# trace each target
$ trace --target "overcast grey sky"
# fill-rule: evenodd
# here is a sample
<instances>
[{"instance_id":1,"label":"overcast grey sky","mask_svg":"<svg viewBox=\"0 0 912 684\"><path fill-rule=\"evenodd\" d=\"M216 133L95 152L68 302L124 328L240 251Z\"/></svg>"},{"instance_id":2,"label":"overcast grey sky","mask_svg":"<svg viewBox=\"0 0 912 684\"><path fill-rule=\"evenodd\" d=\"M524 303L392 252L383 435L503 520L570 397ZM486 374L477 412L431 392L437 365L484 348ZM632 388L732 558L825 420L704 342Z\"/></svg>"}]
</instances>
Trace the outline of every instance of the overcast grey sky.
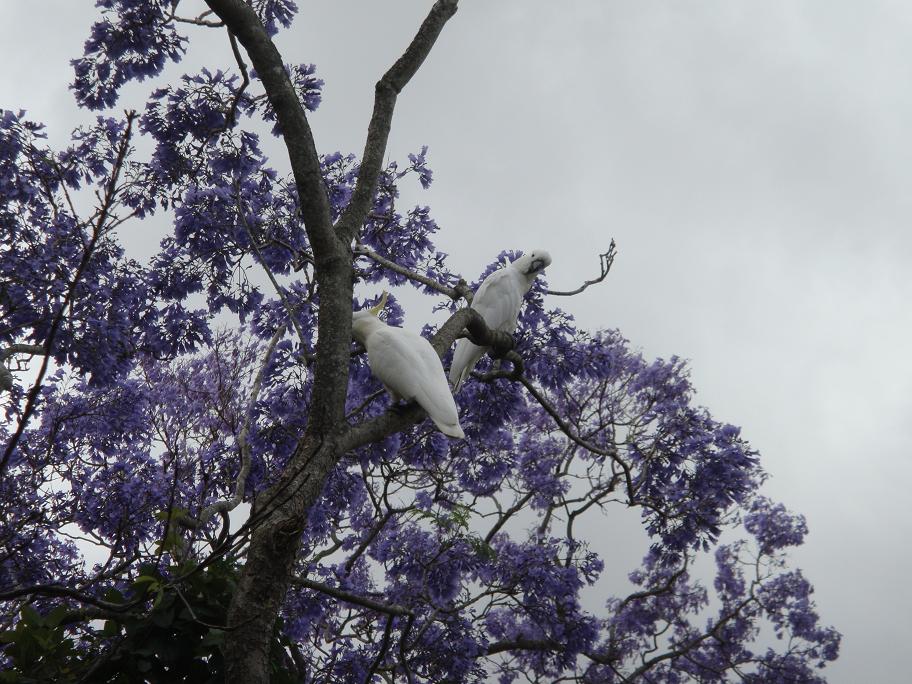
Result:
<instances>
[{"instance_id":1,"label":"overcast grey sky","mask_svg":"<svg viewBox=\"0 0 912 684\"><path fill-rule=\"evenodd\" d=\"M606 284L563 302L585 328L616 327L649 356L679 355L690 359L698 398L716 417L742 426L772 476L764 492L807 516L812 534L793 558L814 583L822 620L844 632L842 659L827 671L830 682L906 682L912 604L909 496L912 401L912 298L909 172L912 168L912 4L882 0L651 0L551 2L543 0L464 0L422 69L399 99L389 154L397 159L427 143L436 184L419 201L430 204L442 230L438 243L470 279L502 248L547 248L555 260L547 275L552 287L572 287L597 269L597 255L614 236L621 252ZM326 82L323 105L312 118L320 151L360 152L376 79L401 52L430 5L430 1L299 0L303 15L279 42L287 62L313 61ZM87 32L91 3L6 0L0 25L0 107L25 108L59 140L87 114L76 111L67 90L69 58L77 55ZM224 37L217 34L192 44L189 63L230 64Z\"/></svg>"}]
</instances>

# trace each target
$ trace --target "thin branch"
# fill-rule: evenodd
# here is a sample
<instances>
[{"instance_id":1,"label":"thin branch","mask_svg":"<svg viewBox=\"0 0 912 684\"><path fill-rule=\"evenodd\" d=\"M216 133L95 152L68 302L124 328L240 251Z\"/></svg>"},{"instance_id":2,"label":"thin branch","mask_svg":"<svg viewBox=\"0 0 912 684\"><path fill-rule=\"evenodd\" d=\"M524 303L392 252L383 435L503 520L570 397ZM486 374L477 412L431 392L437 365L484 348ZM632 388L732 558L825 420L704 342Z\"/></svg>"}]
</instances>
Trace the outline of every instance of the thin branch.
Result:
<instances>
[{"instance_id":1,"label":"thin branch","mask_svg":"<svg viewBox=\"0 0 912 684\"><path fill-rule=\"evenodd\" d=\"M612 238L608 251L599 255L600 259L600 276L594 279L585 281L583 285L576 289L571 291L566 291L546 290L544 294L556 296L572 296L580 293L592 285L602 282L607 277L617 252L615 240Z\"/></svg>"},{"instance_id":2,"label":"thin branch","mask_svg":"<svg viewBox=\"0 0 912 684\"><path fill-rule=\"evenodd\" d=\"M302 345L302 350L306 350L308 344L298 321L295 309L288 300L285 291L278 282L269 266L265 260L255 239L241 204L240 187L235 182L235 202L239 219L243 226L256 256L281 301Z\"/></svg>"},{"instance_id":3,"label":"thin branch","mask_svg":"<svg viewBox=\"0 0 912 684\"><path fill-rule=\"evenodd\" d=\"M357 415L376 399L385 393L385 389L380 389L369 395L365 398L361 404L345 416L347 420Z\"/></svg>"},{"instance_id":4,"label":"thin branch","mask_svg":"<svg viewBox=\"0 0 912 684\"><path fill-rule=\"evenodd\" d=\"M381 647L365 676L365 684L369 684L373 681L373 676L382 662L388 651L390 642L394 616L391 615L387 618L381 643Z\"/></svg>"},{"instance_id":5,"label":"thin branch","mask_svg":"<svg viewBox=\"0 0 912 684\"><path fill-rule=\"evenodd\" d=\"M206 12L196 18L187 18L176 16L172 17L175 22L211 28L219 28L224 26L224 22L218 22L210 21L200 18L211 13L211 12Z\"/></svg>"},{"instance_id":6,"label":"thin branch","mask_svg":"<svg viewBox=\"0 0 912 684\"><path fill-rule=\"evenodd\" d=\"M265 370L271 359L275 348L285 331L285 326L280 326L269 341L261 364L254 381L245 414L244 422L238 434L237 441L242 460L240 469L235 485L234 495L231 499L219 501L206 507L199 516L199 524L203 525L216 513L226 513L234 509L243 501L246 481L249 475L252 459L248 438L251 419L254 407L259 395Z\"/></svg>"},{"instance_id":7,"label":"thin branch","mask_svg":"<svg viewBox=\"0 0 912 684\"><path fill-rule=\"evenodd\" d=\"M414 624L415 618L413 614L410 614L407 619L407 623L401 634L399 644L399 649L400 663L405 673L408 684L413 684L413 675L408 664L405 647Z\"/></svg>"},{"instance_id":8,"label":"thin branch","mask_svg":"<svg viewBox=\"0 0 912 684\"><path fill-rule=\"evenodd\" d=\"M631 684L641 680L637 679L646 673L655 665L663 661L676 658L686 654L707 639L716 637L719 630L726 624L737 616L743 609L756 600L751 596L742 601L730 612L722 618L710 629L705 633L690 640L678 648L647 660L628 677L623 680L622 684Z\"/></svg>"},{"instance_id":9,"label":"thin branch","mask_svg":"<svg viewBox=\"0 0 912 684\"><path fill-rule=\"evenodd\" d=\"M376 84L374 107L362 156L359 176L350 202L337 222L337 230L343 239L348 243L355 238L370 208L378 181L397 97L420 67L430 52L445 24L456 13L458 0L437 0L431 9L412 41L404 53Z\"/></svg>"},{"instance_id":10,"label":"thin branch","mask_svg":"<svg viewBox=\"0 0 912 684\"><path fill-rule=\"evenodd\" d=\"M490 656L501 652L518 650L529 651L550 651L559 650L560 646L554 642L549 640L518 639L511 641L502 641L489 645L486 652Z\"/></svg>"},{"instance_id":11,"label":"thin branch","mask_svg":"<svg viewBox=\"0 0 912 684\"><path fill-rule=\"evenodd\" d=\"M26 354L33 355L44 354L45 350L45 346L29 344L18 343L9 345L6 349L0 351L0 392L11 390L14 384L12 372L5 363L8 358L16 354Z\"/></svg>"},{"instance_id":12,"label":"thin branch","mask_svg":"<svg viewBox=\"0 0 912 684\"><path fill-rule=\"evenodd\" d=\"M221 625L208 623L199 619L191 605L181 591L178 585L175 582L171 587L181 600L188 611L192 620L198 624L207 628L224 631L225 631L229 628L225 625Z\"/></svg>"},{"instance_id":13,"label":"thin branch","mask_svg":"<svg viewBox=\"0 0 912 684\"><path fill-rule=\"evenodd\" d=\"M237 108L245 90L249 86L250 82L247 66L242 57L234 34L228 31L229 40L233 54L243 79L241 84L236 92L229 110L226 125L226 129L232 127L236 120Z\"/></svg>"},{"instance_id":14,"label":"thin branch","mask_svg":"<svg viewBox=\"0 0 912 684\"><path fill-rule=\"evenodd\" d=\"M25 408L19 421L17 429L10 439L0 462L0 475L2 475L14 451L37 404L43 381L48 369L55 340L67 310L71 307L75 298L76 291L93 255L98 242L104 233L105 225L112 211L118 189L117 183L127 155L132 134L133 123L137 116L135 112L129 110L126 114L126 127L120 141L116 158L112 167L111 176L105 188L105 195L96 221L93 225L92 236L85 248L79 264L70 283L64 300L54 318L44 344L44 358L35 381L28 395Z\"/></svg>"},{"instance_id":15,"label":"thin branch","mask_svg":"<svg viewBox=\"0 0 912 684\"><path fill-rule=\"evenodd\" d=\"M363 539L349 559L345 562L344 569L346 575L350 574L355 563L373 542L389 521L395 514L402 512L407 509L394 509L390 508L384 515L373 527L365 538Z\"/></svg>"},{"instance_id":16,"label":"thin branch","mask_svg":"<svg viewBox=\"0 0 912 684\"><path fill-rule=\"evenodd\" d=\"M535 492L531 491L522 497L512 506L500 516L498 520L484 538L484 542L489 544L493 538L515 513L522 509L534 495Z\"/></svg>"},{"instance_id":17,"label":"thin branch","mask_svg":"<svg viewBox=\"0 0 912 684\"><path fill-rule=\"evenodd\" d=\"M318 582L301 577L294 577L290 580L293 584L325 594L345 603L359 606L392 616L412 616L412 612L408 609L397 604L384 603L367 597L361 596Z\"/></svg>"},{"instance_id":18,"label":"thin branch","mask_svg":"<svg viewBox=\"0 0 912 684\"><path fill-rule=\"evenodd\" d=\"M615 462L623 471L628 492L628 503L634 503L634 489L631 472L628 464L620 458L615 448L604 448L594 444L580 437L564 419L557 410L531 382L525 376L521 376L517 379L538 402L552 418L563 433L575 443L591 452L608 458Z\"/></svg>"},{"instance_id":19,"label":"thin branch","mask_svg":"<svg viewBox=\"0 0 912 684\"><path fill-rule=\"evenodd\" d=\"M635 592L627 596L622 602L618 608L618 612L631 602L645 598L662 595L671 591L679 578L687 571L688 563L686 556L684 562L681 568L669 577L665 583L652 589Z\"/></svg>"},{"instance_id":20,"label":"thin branch","mask_svg":"<svg viewBox=\"0 0 912 684\"><path fill-rule=\"evenodd\" d=\"M101 600L94 597L61 585L36 584L0 591L0 600L8 600L28 596L40 595L45 596L71 598L81 603L90 605L103 610L122 615L130 608L142 601L135 601L125 604L116 604Z\"/></svg>"},{"instance_id":21,"label":"thin branch","mask_svg":"<svg viewBox=\"0 0 912 684\"><path fill-rule=\"evenodd\" d=\"M358 243L353 248L353 254L367 257L387 269L420 283L457 301L462 297L471 304L472 293L464 281L460 280L456 287L449 287L430 278L400 265L378 254L362 244Z\"/></svg>"}]
</instances>

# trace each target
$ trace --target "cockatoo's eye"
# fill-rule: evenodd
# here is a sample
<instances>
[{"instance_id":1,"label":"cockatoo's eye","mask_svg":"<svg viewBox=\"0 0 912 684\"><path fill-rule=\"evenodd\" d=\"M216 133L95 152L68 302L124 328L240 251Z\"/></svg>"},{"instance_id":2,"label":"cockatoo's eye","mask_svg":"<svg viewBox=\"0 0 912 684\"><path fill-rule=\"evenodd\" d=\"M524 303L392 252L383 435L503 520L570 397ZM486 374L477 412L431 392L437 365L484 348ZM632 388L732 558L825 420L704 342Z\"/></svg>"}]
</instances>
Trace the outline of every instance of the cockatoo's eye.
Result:
<instances>
[{"instance_id":1,"label":"cockatoo's eye","mask_svg":"<svg viewBox=\"0 0 912 684\"><path fill-rule=\"evenodd\" d=\"M533 260L528 273L535 273L544 269L547 265L544 259L538 258Z\"/></svg>"}]
</instances>

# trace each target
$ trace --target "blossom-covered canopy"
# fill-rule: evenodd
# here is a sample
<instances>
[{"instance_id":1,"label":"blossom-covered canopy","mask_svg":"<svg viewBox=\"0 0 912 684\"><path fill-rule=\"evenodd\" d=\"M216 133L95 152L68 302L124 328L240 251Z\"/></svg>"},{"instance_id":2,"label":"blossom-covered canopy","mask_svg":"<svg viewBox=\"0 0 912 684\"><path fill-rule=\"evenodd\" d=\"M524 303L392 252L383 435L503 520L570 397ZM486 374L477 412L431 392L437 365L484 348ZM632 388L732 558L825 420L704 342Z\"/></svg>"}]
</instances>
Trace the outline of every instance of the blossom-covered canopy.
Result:
<instances>
[{"instance_id":1,"label":"blossom-covered canopy","mask_svg":"<svg viewBox=\"0 0 912 684\"><path fill-rule=\"evenodd\" d=\"M213 0L204 16L185 17L179 0L98 0L102 13L74 66L76 102L101 113L93 125L74 131L66 149L50 149L42 126L20 110L0 112L0 385L5 421L0 426L0 653L9 681L219 681L236 656L246 610L272 611L269 597L250 607L264 585L279 598L263 632L273 681L488 681L815 682L838 651L839 633L819 624L808 580L786 564L785 551L804 542L805 520L757 493L766 475L742 433L696 405L686 365L680 358L645 360L617 330L582 331L539 277L524 301L512 353L504 361L483 360L457 397L465 441L447 440L416 408L392 408L338 314L373 303L365 284L417 288L444 317L422 329L448 365L452 344L467 322L464 298L517 250L492 253L484 273L466 273L433 243L438 227L428 206L401 207L399 186L433 182L425 146L403 161L381 164L375 148L390 99L381 85L365 155L309 152L305 113L319 106L322 83L313 64L263 70L258 62L279 58L269 38L290 25L298 10L292 0ZM615 559L595 554L588 543L626 509L639 511L645 556L627 588L600 585L600 572ZM224 31L236 63L162 81L165 64L179 62L193 31ZM439 1L388 79L400 91L456 7L453 0ZM123 248L131 225L156 215L173 227L148 260L128 259ZM142 110L115 115L120 88L130 80L155 80ZM270 131L289 146L289 162L267 163L259 140ZM259 563L268 546L288 559L271 580ZM712 587L696 578L692 566L711 553L716 569ZM419 330L392 296L386 322Z\"/></svg>"}]
</instances>

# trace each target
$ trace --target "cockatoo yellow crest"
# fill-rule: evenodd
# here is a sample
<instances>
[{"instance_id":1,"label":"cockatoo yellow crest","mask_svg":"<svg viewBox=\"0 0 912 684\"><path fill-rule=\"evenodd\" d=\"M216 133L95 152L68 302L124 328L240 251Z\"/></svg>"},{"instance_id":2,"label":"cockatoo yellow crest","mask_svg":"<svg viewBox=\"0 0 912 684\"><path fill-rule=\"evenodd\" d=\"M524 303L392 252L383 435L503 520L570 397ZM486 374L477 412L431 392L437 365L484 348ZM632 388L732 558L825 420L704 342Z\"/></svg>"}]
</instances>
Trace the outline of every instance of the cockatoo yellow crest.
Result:
<instances>
[{"instance_id":1,"label":"cockatoo yellow crest","mask_svg":"<svg viewBox=\"0 0 912 684\"><path fill-rule=\"evenodd\" d=\"M474 295L471 307L480 313L489 328L511 334L515 331L524 296L530 289L535 279L552 261L548 252L543 250L535 250L521 256L504 268L495 271L485 278ZM461 339L457 344L450 370L449 379L453 386L454 393L459 391L465 379L489 348L476 345L467 339Z\"/></svg>"},{"instance_id":2,"label":"cockatoo yellow crest","mask_svg":"<svg viewBox=\"0 0 912 684\"><path fill-rule=\"evenodd\" d=\"M388 293L384 292L379 304L371 309L353 312L352 337L367 349L369 366L373 375L382 382L394 401L400 400L415 401L423 408L440 431L448 436L461 439L465 437L459 422L457 407L449 388L441 361L428 340L415 333L388 325L377 317L386 303Z\"/></svg>"}]
</instances>

